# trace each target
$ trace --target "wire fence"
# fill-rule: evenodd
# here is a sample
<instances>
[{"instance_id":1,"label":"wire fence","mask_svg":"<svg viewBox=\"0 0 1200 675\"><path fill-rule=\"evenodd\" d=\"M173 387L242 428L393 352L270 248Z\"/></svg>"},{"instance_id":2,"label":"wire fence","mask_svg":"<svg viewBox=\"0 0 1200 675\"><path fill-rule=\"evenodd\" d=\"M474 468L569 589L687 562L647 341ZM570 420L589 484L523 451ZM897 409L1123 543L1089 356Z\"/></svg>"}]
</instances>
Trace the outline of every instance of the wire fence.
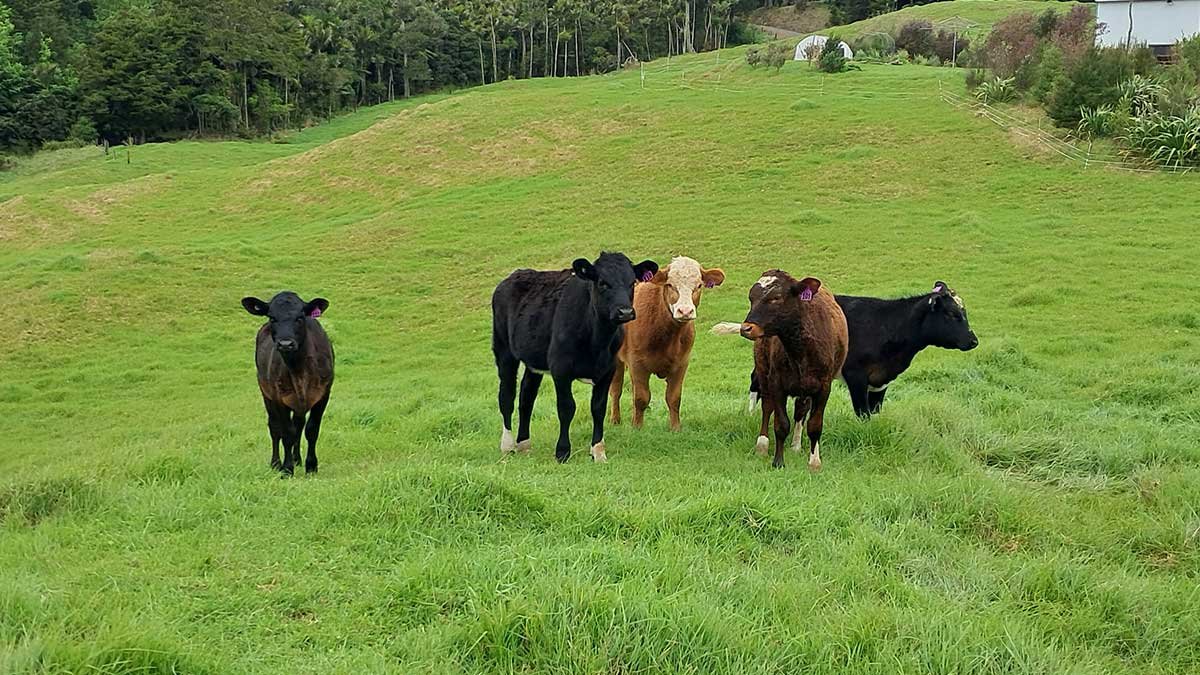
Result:
<instances>
[{"instance_id":1,"label":"wire fence","mask_svg":"<svg viewBox=\"0 0 1200 675\"><path fill-rule=\"evenodd\" d=\"M636 82L613 79L612 86L656 92L689 91L710 91L739 94L766 87L820 96L830 93L842 98L852 98L864 100L939 100L955 109L982 117L1031 144L1079 165L1083 168L1105 168L1135 173L1152 174L1159 173L1180 174L1193 172L1193 167L1177 167L1146 164L1117 153L1107 146L1097 148L1090 142L1084 148L1078 141L1063 138L1048 130L992 105L951 91L939 80L936 96L920 91L882 91L875 89L826 88L826 77L822 76L814 82L797 82L793 80L738 82L739 86L732 86L725 77L744 65L744 58L715 50L712 59L691 57L681 64L678 58L669 57L638 65Z\"/></svg>"},{"instance_id":2,"label":"wire fence","mask_svg":"<svg viewBox=\"0 0 1200 675\"><path fill-rule=\"evenodd\" d=\"M1067 140L995 106L954 93L939 85L939 96L946 103L960 110L971 112L988 120L1028 142L1071 161L1081 164L1083 168L1098 167L1138 173L1188 173L1192 171L1192 167L1157 166L1138 162L1109 150L1097 150L1090 142L1086 148Z\"/></svg>"}]
</instances>

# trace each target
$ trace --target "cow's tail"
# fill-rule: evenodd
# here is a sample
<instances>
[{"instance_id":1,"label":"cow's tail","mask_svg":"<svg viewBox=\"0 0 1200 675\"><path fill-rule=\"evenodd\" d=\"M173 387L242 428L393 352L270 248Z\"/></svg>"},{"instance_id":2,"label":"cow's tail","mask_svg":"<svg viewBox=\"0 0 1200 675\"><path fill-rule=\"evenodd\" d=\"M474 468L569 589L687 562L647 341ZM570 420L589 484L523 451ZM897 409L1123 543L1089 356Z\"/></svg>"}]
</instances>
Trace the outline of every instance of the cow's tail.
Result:
<instances>
[{"instance_id":1,"label":"cow's tail","mask_svg":"<svg viewBox=\"0 0 1200 675\"><path fill-rule=\"evenodd\" d=\"M717 335L740 335L741 331L741 323L725 322L717 323L710 329L710 333Z\"/></svg>"},{"instance_id":2,"label":"cow's tail","mask_svg":"<svg viewBox=\"0 0 1200 675\"><path fill-rule=\"evenodd\" d=\"M717 335L740 335L742 324L731 322L722 322L716 324L710 329L710 333ZM759 402L759 385L755 372L751 373L749 392L747 410L748 413L753 413Z\"/></svg>"}]
</instances>

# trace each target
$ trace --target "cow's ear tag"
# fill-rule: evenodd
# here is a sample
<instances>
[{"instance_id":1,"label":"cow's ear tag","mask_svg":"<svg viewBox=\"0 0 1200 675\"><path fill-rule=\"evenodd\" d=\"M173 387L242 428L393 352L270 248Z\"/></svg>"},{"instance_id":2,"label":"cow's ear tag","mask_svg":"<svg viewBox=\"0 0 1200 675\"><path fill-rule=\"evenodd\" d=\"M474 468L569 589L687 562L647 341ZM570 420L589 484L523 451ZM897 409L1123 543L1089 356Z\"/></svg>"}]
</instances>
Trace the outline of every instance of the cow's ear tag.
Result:
<instances>
[{"instance_id":1,"label":"cow's ear tag","mask_svg":"<svg viewBox=\"0 0 1200 675\"><path fill-rule=\"evenodd\" d=\"M932 293L940 293L946 290L946 288L944 284L940 282L936 283L931 292Z\"/></svg>"},{"instance_id":2,"label":"cow's ear tag","mask_svg":"<svg viewBox=\"0 0 1200 675\"><path fill-rule=\"evenodd\" d=\"M645 282L650 282L654 276L654 272L648 270L644 272L640 278L640 281Z\"/></svg>"},{"instance_id":3,"label":"cow's ear tag","mask_svg":"<svg viewBox=\"0 0 1200 675\"><path fill-rule=\"evenodd\" d=\"M710 281L705 283L705 287L710 289L715 287L716 284Z\"/></svg>"},{"instance_id":4,"label":"cow's ear tag","mask_svg":"<svg viewBox=\"0 0 1200 675\"><path fill-rule=\"evenodd\" d=\"M309 317L313 318L317 318L321 316L322 313L319 307L315 307L309 312Z\"/></svg>"},{"instance_id":5,"label":"cow's ear tag","mask_svg":"<svg viewBox=\"0 0 1200 675\"><path fill-rule=\"evenodd\" d=\"M800 300L805 301L811 301L814 295L812 290L806 287L799 295Z\"/></svg>"}]
</instances>

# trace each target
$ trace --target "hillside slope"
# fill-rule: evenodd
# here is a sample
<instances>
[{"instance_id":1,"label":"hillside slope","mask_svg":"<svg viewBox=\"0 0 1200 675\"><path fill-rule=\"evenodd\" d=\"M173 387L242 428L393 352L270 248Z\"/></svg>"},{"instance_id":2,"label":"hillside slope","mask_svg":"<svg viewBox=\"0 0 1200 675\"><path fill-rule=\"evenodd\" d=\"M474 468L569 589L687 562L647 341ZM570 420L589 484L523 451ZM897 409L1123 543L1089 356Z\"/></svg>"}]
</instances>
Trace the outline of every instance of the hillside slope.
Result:
<instances>
[{"instance_id":1,"label":"hillside slope","mask_svg":"<svg viewBox=\"0 0 1200 675\"><path fill-rule=\"evenodd\" d=\"M966 32L973 39L981 39L989 33L993 24L1007 16L1024 12L1039 14L1049 9L1061 13L1066 13L1075 5L1081 3L1038 0L948 0L922 5L911 5L900 10L844 25L822 29L826 33L835 33L847 40L870 33L881 32L893 34L906 23L916 20L927 20L936 23L954 18L964 19L974 24Z\"/></svg>"},{"instance_id":2,"label":"hillside slope","mask_svg":"<svg viewBox=\"0 0 1200 675\"><path fill-rule=\"evenodd\" d=\"M1200 669L1200 399L1200 315L1195 304L1195 177L1089 171L1016 143L1003 131L938 99L939 77L959 89L961 72L911 66L874 66L832 77L791 62L777 75L747 69L733 49L599 78L509 82L405 107L342 137L296 146L216 142L135 148L129 164L97 157L0 183L0 271L6 302L0 349L0 672L32 672L1187 673ZM836 293L921 294L942 279L961 292L982 345L971 353L928 350L890 391L883 416L859 422L838 384L826 420L823 473L809 474L796 454L781 472L752 455L758 420L743 411L752 350L745 340L699 334L684 394L682 433L668 432L657 380L646 429L609 428L609 465L587 463L585 414L573 426L576 455L566 466L553 462L554 389L544 386L534 417L534 453L500 462L488 301L494 284L516 267L560 268L606 248L661 261L685 253L728 274L700 305L700 327L745 316L749 284L771 266L818 277ZM337 346L338 374L322 435L320 476L281 481L268 469L269 444L251 357L258 321L238 301L284 288L332 301L322 320Z\"/></svg>"}]
</instances>

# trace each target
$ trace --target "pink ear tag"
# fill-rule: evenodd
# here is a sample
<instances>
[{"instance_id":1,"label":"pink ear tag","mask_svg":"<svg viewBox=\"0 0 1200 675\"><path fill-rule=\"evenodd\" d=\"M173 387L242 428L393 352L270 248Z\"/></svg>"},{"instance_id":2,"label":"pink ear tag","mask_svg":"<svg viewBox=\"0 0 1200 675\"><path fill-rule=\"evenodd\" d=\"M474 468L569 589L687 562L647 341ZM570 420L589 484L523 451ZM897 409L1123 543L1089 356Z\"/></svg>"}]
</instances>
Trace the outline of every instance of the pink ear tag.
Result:
<instances>
[{"instance_id":1,"label":"pink ear tag","mask_svg":"<svg viewBox=\"0 0 1200 675\"><path fill-rule=\"evenodd\" d=\"M941 284L936 284L938 285L935 285L931 292L932 293L939 293L945 290L945 286Z\"/></svg>"},{"instance_id":2,"label":"pink ear tag","mask_svg":"<svg viewBox=\"0 0 1200 675\"><path fill-rule=\"evenodd\" d=\"M320 308L313 308L309 315L312 318L316 318L320 317L322 313Z\"/></svg>"},{"instance_id":3,"label":"pink ear tag","mask_svg":"<svg viewBox=\"0 0 1200 675\"><path fill-rule=\"evenodd\" d=\"M643 273L640 279L643 282L648 282L652 280L654 276L654 273L648 270Z\"/></svg>"},{"instance_id":4,"label":"pink ear tag","mask_svg":"<svg viewBox=\"0 0 1200 675\"><path fill-rule=\"evenodd\" d=\"M799 297L801 301L811 301L814 295L812 290L806 287L801 293Z\"/></svg>"},{"instance_id":5,"label":"pink ear tag","mask_svg":"<svg viewBox=\"0 0 1200 675\"><path fill-rule=\"evenodd\" d=\"M715 283L714 283L710 281L705 283L705 287L710 289L715 287Z\"/></svg>"}]
</instances>

